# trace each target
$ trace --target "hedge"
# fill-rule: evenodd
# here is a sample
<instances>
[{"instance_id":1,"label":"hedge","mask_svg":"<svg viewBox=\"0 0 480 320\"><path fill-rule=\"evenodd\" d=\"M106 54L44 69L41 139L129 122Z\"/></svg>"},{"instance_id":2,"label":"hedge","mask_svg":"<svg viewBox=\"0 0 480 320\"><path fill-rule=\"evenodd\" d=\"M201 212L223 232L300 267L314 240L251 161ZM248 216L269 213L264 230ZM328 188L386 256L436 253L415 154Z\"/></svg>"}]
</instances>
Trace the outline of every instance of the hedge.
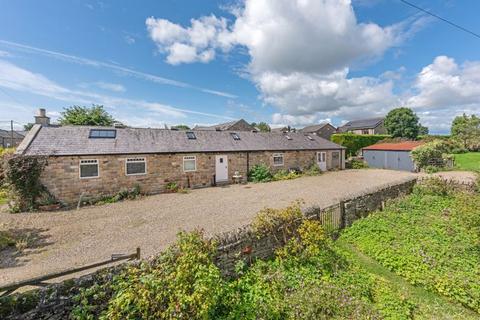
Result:
<instances>
[{"instance_id":1,"label":"hedge","mask_svg":"<svg viewBox=\"0 0 480 320\"><path fill-rule=\"evenodd\" d=\"M346 153L347 151L347 156L355 156L359 150L363 148L374 144L380 141L392 137L389 135L361 135L350 133L342 133L340 134L333 134L331 137L331 141L347 148Z\"/></svg>"}]
</instances>

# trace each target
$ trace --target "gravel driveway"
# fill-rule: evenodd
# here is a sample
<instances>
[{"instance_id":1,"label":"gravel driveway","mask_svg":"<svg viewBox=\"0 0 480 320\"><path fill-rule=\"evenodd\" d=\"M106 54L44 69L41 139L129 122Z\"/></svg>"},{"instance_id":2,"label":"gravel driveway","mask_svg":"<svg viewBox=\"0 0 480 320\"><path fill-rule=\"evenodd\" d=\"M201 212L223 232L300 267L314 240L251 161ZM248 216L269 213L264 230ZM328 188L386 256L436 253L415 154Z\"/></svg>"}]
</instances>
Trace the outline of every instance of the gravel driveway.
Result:
<instances>
[{"instance_id":1,"label":"gravel driveway","mask_svg":"<svg viewBox=\"0 0 480 320\"><path fill-rule=\"evenodd\" d=\"M176 233L180 230L191 230L198 227L202 228L209 234L227 231L249 223L258 211L265 207L284 207L298 198L304 199L307 205L327 206L336 202L341 198L405 179L416 175L406 172L370 169L368 170L350 170L326 173L320 176L299 178L294 180L255 184L241 185L193 190L187 194L160 194L136 200L61 212L21 214L0 213L0 229L11 229L30 233L30 240L36 243L36 247L17 255L5 250L0 256L0 285L49 273L108 259L112 253L133 253L136 247L140 247L145 257L159 252L175 239Z\"/></svg>"}]
</instances>

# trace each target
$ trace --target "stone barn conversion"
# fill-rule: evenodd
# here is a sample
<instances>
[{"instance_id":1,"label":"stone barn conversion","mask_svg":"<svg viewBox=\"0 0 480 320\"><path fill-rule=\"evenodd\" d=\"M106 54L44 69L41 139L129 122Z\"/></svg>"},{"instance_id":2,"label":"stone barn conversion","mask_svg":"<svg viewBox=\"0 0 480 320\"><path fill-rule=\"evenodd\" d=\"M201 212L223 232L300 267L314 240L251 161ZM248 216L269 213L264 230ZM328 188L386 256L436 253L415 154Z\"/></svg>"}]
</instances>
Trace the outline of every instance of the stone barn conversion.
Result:
<instances>
[{"instance_id":1,"label":"stone barn conversion","mask_svg":"<svg viewBox=\"0 0 480 320\"><path fill-rule=\"evenodd\" d=\"M41 181L58 200L66 204L74 204L82 197L96 197L112 195L125 188L132 188L137 184L143 193L151 194L165 191L166 185L175 181L180 187L191 188L210 186L222 183L231 183L235 180L245 181L249 170L256 164L264 163L274 171L285 169L306 169L313 165L319 166L321 170L344 169L345 151L343 147L317 136L294 133L277 134L258 132L244 132L206 130L200 131L180 131L164 129L70 126L56 127L36 125L33 127L17 150L18 154L47 156L48 163L42 174Z\"/></svg>"},{"instance_id":2,"label":"stone barn conversion","mask_svg":"<svg viewBox=\"0 0 480 320\"><path fill-rule=\"evenodd\" d=\"M416 167L411 157L410 152L423 143L419 141L403 141L405 142L393 143L380 143L369 146L362 149L364 160L368 163L369 167L396 170L408 171L412 172L416 171Z\"/></svg>"}]
</instances>

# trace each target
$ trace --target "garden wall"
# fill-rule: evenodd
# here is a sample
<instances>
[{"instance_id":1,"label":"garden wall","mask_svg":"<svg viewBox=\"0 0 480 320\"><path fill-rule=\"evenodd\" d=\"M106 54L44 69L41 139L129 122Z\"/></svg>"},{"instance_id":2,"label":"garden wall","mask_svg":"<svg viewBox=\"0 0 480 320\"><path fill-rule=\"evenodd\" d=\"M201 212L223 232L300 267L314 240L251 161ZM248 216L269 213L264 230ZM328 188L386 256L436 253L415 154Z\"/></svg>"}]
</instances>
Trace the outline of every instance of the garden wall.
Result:
<instances>
[{"instance_id":1,"label":"garden wall","mask_svg":"<svg viewBox=\"0 0 480 320\"><path fill-rule=\"evenodd\" d=\"M73 297L78 294L80 289L108 281L127 267L140 262L128 262L113 267L105 268L81 277L27 292L0 298L0 319L10 320L15 319L47 319L51 320L62 319L67 319L74 304ZM416 183L416 179L408 179L401 183L384 187L380 189L367 191L363 194L344 199L333 205L326 208L312 207L304 210L306 219L313 219L321 221L328 230L335 232L349 225L358 219L377 209L381 209L386 201L408 194ZM273 256L275 250L283 244L282 234L278 232L260 237L252 231L250 227L245 227L231 232L220 234L214 237L218 244L218 254L216 258L216 264L221 269L225 276L234 276L235 265L242 260L246 263L250 263L256 259L267 259ZM145 262L149 262L148 258Z\"/></svg>"}]
</instances>

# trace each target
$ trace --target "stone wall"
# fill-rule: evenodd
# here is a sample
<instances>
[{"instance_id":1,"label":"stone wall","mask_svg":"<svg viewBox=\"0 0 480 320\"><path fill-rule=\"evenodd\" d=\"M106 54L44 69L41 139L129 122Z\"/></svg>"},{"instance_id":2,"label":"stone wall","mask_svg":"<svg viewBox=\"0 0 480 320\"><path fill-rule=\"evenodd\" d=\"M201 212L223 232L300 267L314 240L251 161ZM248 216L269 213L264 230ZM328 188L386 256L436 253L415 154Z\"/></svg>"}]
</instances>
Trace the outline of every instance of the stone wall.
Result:
<instances>
[{"instance_id":1,"label":"stone wall","mask_svg":"<svg viewBox=\"0 0 480 320\"><path fill-rule=\"evenodd\" d=\"M287 169L295 167L304 169L315 163L316 151L295 151L275 152L264 151L260 152L199 153L183 154L148 154L126 155L84 156L66 156L50 157L48 163L41 177L41 181L57 199L67 205L76 205L81 196L86 199L113 195L123 189L130 189L139 184L142 193L151 194L163 192L167 183L176 182L181 188L194 188L212 186L215 182L215 155L225 155L228 159L228 175L230 184L236 170L240 173L245 181L247 174L247 167L251 168L256 164L263 163L267 165L274 171L281 169ZM125 168L126 159L132 157L146 157L147 174L143 175L126 175ZM82 160L95 159L99 161L99 178L93 178L81 179L79 173L79 162ZM196 172L183 172L183 156L196 156ZM273 166L273 153L284 153L284 166ZM331 156L333 151L329 150L327 154L327 169L332 169ZM342 150L341 167L344 168L344 154Z\"/></svg>"},{"instance_id":2,"label":"stone wall","mask_svg":"<svg viewBox=\"0 0 480 320\"><path fill-rule=\"evenodd\" d=\"M131 265L140 262L129 262L103 269L82 277L27 292L0 298L0 319L10 320L17 319L45 319L54 320L67 318L74 305L72 298L77 295L80 289L108 281ZM349 225L355 220L367 215L371 211L382 208L385 202L410 193L417 179L410 178L400 183L383 187L379 189L367 191L363 194L342 200L338 203L325 208L312 207L304 210L305 219L313 219L321 221L329 221L339 230ZM249 225L237 230L221 234L214 237L218 244L218 252L215 263L221 269L225 276L233 276L236 264L241 260L247 263L251 263L257 259L267 259L272 257L276 249L282 245L281 234L271 234L261 237L254 233ZM152 261L148 259L144 262Z\"/></svg>"}]
</instances>

